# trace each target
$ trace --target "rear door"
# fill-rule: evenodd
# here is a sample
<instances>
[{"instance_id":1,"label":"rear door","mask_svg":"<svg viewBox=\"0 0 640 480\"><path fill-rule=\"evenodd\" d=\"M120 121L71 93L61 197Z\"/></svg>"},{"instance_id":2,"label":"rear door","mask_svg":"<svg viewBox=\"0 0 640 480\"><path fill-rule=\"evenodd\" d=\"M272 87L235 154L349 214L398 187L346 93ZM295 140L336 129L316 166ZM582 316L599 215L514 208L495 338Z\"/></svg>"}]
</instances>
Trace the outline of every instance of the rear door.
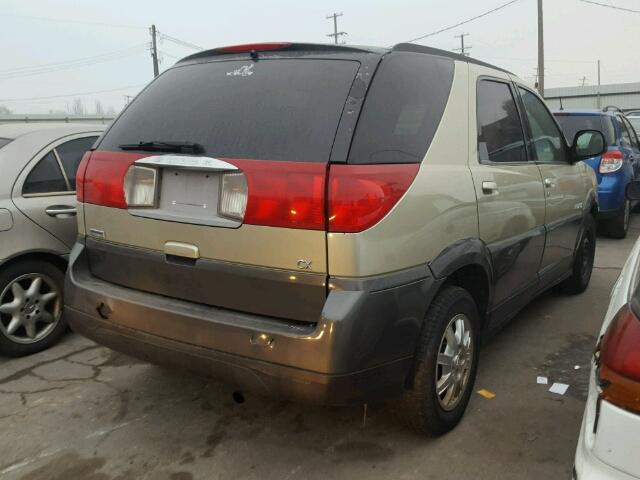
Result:
<instances>
[{"instance_id":1,"label":"rear door","mask_svg":"<svg viewBox=\"0 0 640 480\"><path fill-rule=\"evenodd\" d=\"M476 85L476 113L470 117L477 120L477 158L469 158L478 201L479 225L480 237L488 246L491 253L494 269L494 308L512 299L522 298L521 293L527 289L535 289L538 278L537 274L544 246L544 194L539 170L533 162L529 162L527 153L523 128L516 101L516 94L510 80L506 78L480 77Z\"/></svg>"},{"instance_id":2,"label":"rear door","mask_svg":"<svg viewBox=\"0 0 640 480\"><path fill-rule=\"evenodd\" d=\"M26 216L60 240L71 249L77 236L75 175L79 164L82 157L98 138L98 132L91 134L84 134L67 137L59 140L31 161L19 176L14 186L13 195L13 202Z\"/></svg>"},{"instance_id":3,"label":"rear door","mask_svg":"<svg viewBox=\"0 0 640 480\"><path fill-rule=\"evenodd\" d=\"M240 59L215 58L199 63L180 65L163 73L134 101L108 131L87 164L84 206L85 220L92 273L102 279L133 288L199 303L302 321L317 321L326 297L326 274L327 270L324 192L329 160L346 162L346 148L341 159L333 145L340 140L342 118L355 122L363 93L364 81L354 82L361 63L354 59L313 58L313 54L290 58L264 55L256 62L247 54ZM157 202L152 206L138 207L90 196L104 188L121 189L126 168L134 162L156 172L147 180L157 187ZM141 142L187 142L199 144L197 151L151 152L130 147ZM102 178L116 184L104 187ZM353 88L359 89L359 94L349 94Z\"/></svg>"},{"instance_id":4,"label":"rear door","mask_svg":"<svg viewBox=\"0 0 640 480\"><path fill-rule=\"evenodd\" d=\"M531 153L537 164L542 176L545 193L545 227L547 231L546 245L540 271L541 279L551 281L558 276L567 272L571 267L577 240L583 217L584 203L587 193L583 179L586 166L581 161L573 165L570 161L567 143L563 134L552 115L539 97L527 88L520 86L518 88L529 130Z\"/></svg>"}]
</instances>

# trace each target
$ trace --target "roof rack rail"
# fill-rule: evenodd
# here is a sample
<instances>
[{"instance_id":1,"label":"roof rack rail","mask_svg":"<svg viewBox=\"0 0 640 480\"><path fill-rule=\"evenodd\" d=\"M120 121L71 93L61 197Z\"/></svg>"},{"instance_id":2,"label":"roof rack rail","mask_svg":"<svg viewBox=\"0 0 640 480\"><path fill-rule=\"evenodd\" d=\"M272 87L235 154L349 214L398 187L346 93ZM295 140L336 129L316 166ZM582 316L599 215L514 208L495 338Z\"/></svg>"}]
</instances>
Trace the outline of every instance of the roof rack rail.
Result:
<instances>
[{"instance_id":1,"label":"roof rack rail","mask_svg":"<svg viewBox=\"0 0 640 480\"><path fill-rule=\"evenodd\" d=\"M615 111L620 113L624 113L624 111L618 107L613 105L607 105L609 106L605 106L602 111L605 112L611 111Z\"/></svg>"}]
</instances>

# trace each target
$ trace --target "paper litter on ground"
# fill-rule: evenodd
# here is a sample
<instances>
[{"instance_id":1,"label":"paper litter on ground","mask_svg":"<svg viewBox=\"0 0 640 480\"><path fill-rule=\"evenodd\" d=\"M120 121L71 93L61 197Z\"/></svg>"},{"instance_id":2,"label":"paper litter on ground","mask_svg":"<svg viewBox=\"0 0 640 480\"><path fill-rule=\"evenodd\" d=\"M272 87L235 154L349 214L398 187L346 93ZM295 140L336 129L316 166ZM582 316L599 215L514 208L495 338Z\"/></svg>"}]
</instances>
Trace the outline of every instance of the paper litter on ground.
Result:
<instances>
[{"instance_id":1,"label":"paper litter on ground","mask_svg":"<svg viewBox=\"0 0 640 480\"><path fill-rule=\"evenodd\" d=\"M550 387L549 392L561 395L564 395L568 389L569 385L561 383L555 383Z\"/></svg>"},{"instance_id":2,"label":"paper litter on ground","mask_svg":"<svg viewBox=\"0 0 640 480\"><path fill-rule=\"evenodd\" d=\"M538 376L537 379L537 384L547 385L548 383L548 378L543 376Z\"/></svg>"}]
</instances>

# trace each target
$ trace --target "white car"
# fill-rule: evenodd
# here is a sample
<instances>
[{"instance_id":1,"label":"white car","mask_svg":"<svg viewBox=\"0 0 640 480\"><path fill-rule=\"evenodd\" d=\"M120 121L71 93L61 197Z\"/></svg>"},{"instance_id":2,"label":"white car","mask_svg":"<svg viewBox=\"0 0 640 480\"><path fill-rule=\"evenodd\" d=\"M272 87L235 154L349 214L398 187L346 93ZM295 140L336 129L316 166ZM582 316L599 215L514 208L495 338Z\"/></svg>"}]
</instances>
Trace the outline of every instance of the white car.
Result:
<instances>
[{"instance_id":1,"label":"white car","mask_svg":"<svg viewBox=\"0 0 640 480\"><path fill-rule=\"evenodd\" d=\"M588 398L575 457L574 480L627 480L640 479L640 239L638 239L612 291L610 302L600 334L592 365ZM633 200L640 200L640 182L631 182L627 189L627 197Z\"/></svg>"}]
</instances>

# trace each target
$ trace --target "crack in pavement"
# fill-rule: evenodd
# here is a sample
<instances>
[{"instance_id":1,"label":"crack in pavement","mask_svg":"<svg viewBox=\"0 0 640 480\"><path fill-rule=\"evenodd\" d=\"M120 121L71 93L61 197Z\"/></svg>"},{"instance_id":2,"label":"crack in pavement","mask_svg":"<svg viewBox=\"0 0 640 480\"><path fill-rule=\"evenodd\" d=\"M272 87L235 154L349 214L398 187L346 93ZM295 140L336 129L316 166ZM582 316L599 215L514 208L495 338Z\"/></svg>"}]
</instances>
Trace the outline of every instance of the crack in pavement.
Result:
<instances>
[{"instance_id":1,"label":"crack in pavement","mask_svg":"<svg viewBox=\"0 0 640 480\"><path fill-rule=\"evenodd\" d=\"M6 377L0 378L0 385L2 385L17 380L19 380L28 375L33 374L33 370L61 360L66 360L75 355L89 351L93 349L99 349L104 347L93 345L64 355L53 359L49 359L45 361L41 361L17 371ZM53 380L45 379L47 381L51 381Z\"/></svg>"}]
</instances>

